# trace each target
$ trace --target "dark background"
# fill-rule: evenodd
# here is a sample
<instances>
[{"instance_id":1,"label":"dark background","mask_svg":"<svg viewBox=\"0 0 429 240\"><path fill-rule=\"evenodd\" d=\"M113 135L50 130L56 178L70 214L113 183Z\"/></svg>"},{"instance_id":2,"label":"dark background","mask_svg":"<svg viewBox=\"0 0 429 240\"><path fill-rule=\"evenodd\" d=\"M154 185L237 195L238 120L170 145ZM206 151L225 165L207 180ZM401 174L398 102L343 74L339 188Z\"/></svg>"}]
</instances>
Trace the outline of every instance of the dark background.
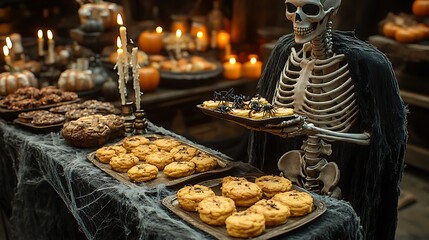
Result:
<instances>
[{"instance_id":1,"label":"dark background","mask_svg":"<svg viewBox=\"0 0 429 240\"><path fill-rule=\"evenodd\" d=\"M73 0L0 0L0 35L6 35L16 31L25 37L35 36L38 28L54 29L56 34L63 37L68 37L68 30L79 25L79 19L77 13L80 4ZM222 10L227 20L231 22L235 19L245 19L245 23L241 25L240 36L236 42L256 43L261 34L257 32L270 27L278 27L290 30L291 23L284 16L285 9L283 0L221 0ZM374 1L370 0L345 0L342 4L338 15L334 23L335 28L342 30L355 30L358 37L366 40L370 35L377 34L377 23L386 16L388 12L405 12L410 13L413 0ZM168 27L171 22L170 15L180 13L190 16L195 15L207 15L213 6L213 0L131 0L117 1L111 0L110 2L122 3L125 7L127 14L126 18L128 26L150 20L155 20ZM159 9L158 14L154 14L154 6Z\"/></svg>"}]
</instances>

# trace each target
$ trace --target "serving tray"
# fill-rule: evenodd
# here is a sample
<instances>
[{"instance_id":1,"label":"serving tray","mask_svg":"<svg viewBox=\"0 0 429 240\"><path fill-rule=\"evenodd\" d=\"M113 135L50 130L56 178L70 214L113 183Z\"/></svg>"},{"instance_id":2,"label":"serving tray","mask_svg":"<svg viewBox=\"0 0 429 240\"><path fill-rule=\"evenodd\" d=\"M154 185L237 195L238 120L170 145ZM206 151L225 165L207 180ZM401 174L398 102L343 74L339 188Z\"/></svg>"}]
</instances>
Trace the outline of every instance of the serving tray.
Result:
<instances>
[{"instance_id":1,"label":"serving tray","mask_svg":"<svg viewBox=\"0 0 429 240\"><path fill-rule=\"evenodd\" d=\"M6 119L12 119L16 118L19 114L19 113L24 112L39 110L48 110L53 107L57 107L58 106L67 104L76 103L80 101L80 100L78 97L77 99L70 101L66 101L53 104L44 105L34 108L23 109L15 110L5 108L0 106L0 116Z\"/></svg>"},{"instance_id":2,"label":"serving tray","mask_svg":"<svg viewBox=\"0 0 429 240\"><path fill-rule=\"evenodd\" d=\"M14 120L13 119L13 123L22 127L32 132L37 133L41 133L56 132L61 130L65 122L65 121L61 123L49 125L35 125L30 122L23 122L18 118Z\"/></svg>"},{"instance_id":3,"label":"serving tray","mask_svg":"<svg viewBox=\"0 0 429 240\"><path fill-rule=\"evenodd\" d=\"M217 66L213 69L204 71L192 72L175 72L164 70L159 70L161 79L161 87L179 88L183 89L184 88L193 87L212 83L223 71L223 66L218 62L212 62Z\"/></svg>"},{"instance_id":4,"label":"serving tray","mask_svg":"<svg viewBox=\"0 0 429 240\"><path fill-rule=\"evenodd\" d=\"M229 236L225 226L215 226L209 225L201 221L197 212L189 212L182 209L178 206L178 201L176 195L172 195L162 199L162 204L172 212L191 225L207 233L218 239L240 239ZM270 227L266 227L264 233L252 239L257 240L264 240L288 233L293 230L308 224L323 214L327 210L325 203L313 197L314 202L313 211L305 216L297 217L291 217L282 225ZM210 187L219 197L221 194L221 188L222 178L218 178L198 183L198 184ZM307 191L295 185L293 185L292 189L305 192ZM249 181L253 181L257 178L254 176L245 176ZM245 210L247 208L241 207L237 207L237 211Z\"/></svg>"},{"instance_id":5,"label":"serving tray","mask_svg":"<svg viewBox=\"0 0 429 240\"><path fill-rule=\"evenodd\" d=\"M260 119L254 119L240 116L222 112L204 107L200 104L196 106L205 114L214 117L222 119L235 123L242 125L245 125L251 127L260 127L265 126L268 124L279 124L284 121L293 119L298 117L297 115L293 114L294 115L284 116L272 117Z\"/></svg>"},{"instance_id":6,"label":"serving tray","mask_svg":"<svg viewBox=\"0 0 429 240\"><path fill-rule=\"evenodd\" d=\"M172 137L154 134L145 134L141 136L143 136L148 138L152 141L158 138L171 138L176 140L180 142L185 145L193 147L217 159L218 165L215 169L200 173L195 173L189 176L178 178L171 178L165 175L163 171L159 171L157 178L147 182L139 183L135 183L130 181L127 173L122 173L112 170L110 165L102 163L97 160L95 155L95 151L88 154L86 158L96 166L106 173L122 183L131 186L140 186L155 187L159 185L163 184L168 187L173 187L183 185L187 182L208 176L215 176L221 173L225 173L233 168L233 165L227 160L213 155L195 145L186 143L178 139ZM117 145L121 142L114 144Z\"/></svg>"}]
</instances>

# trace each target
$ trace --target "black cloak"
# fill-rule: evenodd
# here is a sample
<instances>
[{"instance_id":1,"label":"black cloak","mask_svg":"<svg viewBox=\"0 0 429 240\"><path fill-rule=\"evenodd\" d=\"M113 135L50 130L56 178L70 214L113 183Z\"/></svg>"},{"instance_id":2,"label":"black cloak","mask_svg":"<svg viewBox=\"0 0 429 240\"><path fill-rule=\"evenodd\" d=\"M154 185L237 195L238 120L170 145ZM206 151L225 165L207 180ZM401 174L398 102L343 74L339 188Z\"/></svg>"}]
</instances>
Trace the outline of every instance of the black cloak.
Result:
<instances>
[{"instance_id":1,"label":"black cloak","mask_svg":"<svg viewBox=\"0 0 429 240\"><path fill-rule=\"evenodd\" d=\"M333 152L326 160L334 161L338 164L341 176L339 184L344 200L349 201L361 219L366 239L394 239L397 221L397 206L399 194L399 184L404 165L403 158L407 140L406 119L407 111L401 98L395 76L391 65L386 56L372 46L356 38L352 32L333 31L333 51L338 54L345 54L349 67L351 76L355 86L356 96L360 112L359 120L350 129L349 133L362 133L368 130L371 134L371 141L369 146L363 146L337 141L331 143ZM299 149L305 137L289 138L285 139L263 132L252 131L249 143L249 163L268 173L279 173L277 162L284 153L290 150ZM271 101L282 70L289 56L291 47L301 48L294 41L293 33L280 38L271 54L258 85L260 95Z\"/></svg>"}]
</instances>

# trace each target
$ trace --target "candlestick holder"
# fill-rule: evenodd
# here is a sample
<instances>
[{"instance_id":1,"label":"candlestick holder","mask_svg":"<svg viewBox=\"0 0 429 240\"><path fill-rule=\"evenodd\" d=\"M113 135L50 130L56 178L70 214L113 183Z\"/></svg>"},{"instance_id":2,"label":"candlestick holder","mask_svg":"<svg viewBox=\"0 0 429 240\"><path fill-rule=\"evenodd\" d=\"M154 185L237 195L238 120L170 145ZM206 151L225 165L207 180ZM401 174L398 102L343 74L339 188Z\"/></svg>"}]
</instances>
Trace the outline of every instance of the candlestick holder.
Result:
<instances>
[{"instance_id":1,"label":"candlestick holder","mask_svg":"<svg viewBox=\"0 0 429 240\"><path fill-rule=\"evenodd\" d=\"M136 135L140 135L146 133L147 131L147 121L145 117L145 115L146 115L144 110L136 110L135 113L135 120L134 124L135 132Z\"/></svg>"},{"instance_id":2,"label":"candlestick holder","mask_svg":"<svg viewBox=\"0 0 429 240\"><path fill-rule=\"evenodd\" d=\"M127 102L123 105L122 106L122 117L124 121L124 126L125 136L132 136L134 133L134 122L136 118L133 112L133 102Z\"/></svg>"},{"instance_id":3,"label":"candlestick holder","mask_svg":"<svg viewBox=\"0 0 429 240\"><path fill-rule=\"evenodd\" d=\"M45 63L42 65L42 69L40 75L41 83L42 81L41 85L48 85L55 86L57 83L58 79L61 74L61 71L58 69L56 64L54 63L49 63L51 64Z\"/></svg>"}]
</instances>

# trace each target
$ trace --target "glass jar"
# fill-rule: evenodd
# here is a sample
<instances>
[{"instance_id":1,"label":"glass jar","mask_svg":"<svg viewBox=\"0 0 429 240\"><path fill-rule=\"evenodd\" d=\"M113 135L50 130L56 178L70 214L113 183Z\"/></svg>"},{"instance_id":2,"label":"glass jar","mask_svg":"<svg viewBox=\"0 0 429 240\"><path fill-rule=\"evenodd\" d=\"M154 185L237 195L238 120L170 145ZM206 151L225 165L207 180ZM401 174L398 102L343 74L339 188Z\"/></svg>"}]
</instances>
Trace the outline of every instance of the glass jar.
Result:
<instances>
[{"instance_id":1,"label":"glass jar","mask_svg":"<svg viewBox=\"0 0 429 240\"><path fill-rule=\"evenodd\" d=\"M178 30L180 29L182 32L182 34L184 34L188 32L188 17L185 15L180 15L174 14L172 15L171 16L172 21L171 28L171 32L174 33Z\"/></svg>"}]
</instances>

